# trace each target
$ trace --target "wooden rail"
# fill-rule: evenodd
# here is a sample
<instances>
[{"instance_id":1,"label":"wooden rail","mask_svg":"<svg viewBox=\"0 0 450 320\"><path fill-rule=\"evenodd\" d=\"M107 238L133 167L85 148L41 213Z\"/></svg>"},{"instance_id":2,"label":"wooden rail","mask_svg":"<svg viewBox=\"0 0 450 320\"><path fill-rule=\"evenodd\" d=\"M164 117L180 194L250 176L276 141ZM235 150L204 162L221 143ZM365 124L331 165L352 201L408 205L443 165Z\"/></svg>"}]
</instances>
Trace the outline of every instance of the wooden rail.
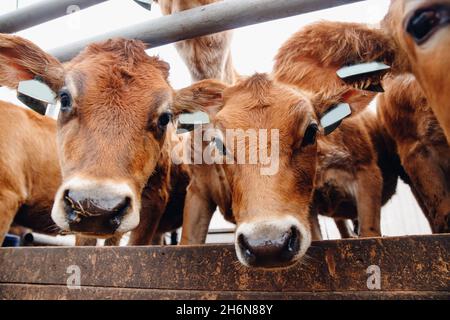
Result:
<instances>
[{"instance_id":1,"label":"wooden rail","mask_svg":"<svg viewBox=\"0 0 450 320\"><path fill-rule=\"evenodd\" d=\"M286 270L273 271L255 270L244 267L237 261L233 246L227 245L221 246L211 245L188 247L177 246L155 247L88 247L38 248L0 248L0 299L237 299L445 299L450 299L450 235L341 240L314 242L304 262ZM67 288L67 268L73 265L80 267L81 289L71 289ZM366 272L370 266L379 266L381 290L369 290L367 283L370 275Z\"/></svg>"}]
</instances>

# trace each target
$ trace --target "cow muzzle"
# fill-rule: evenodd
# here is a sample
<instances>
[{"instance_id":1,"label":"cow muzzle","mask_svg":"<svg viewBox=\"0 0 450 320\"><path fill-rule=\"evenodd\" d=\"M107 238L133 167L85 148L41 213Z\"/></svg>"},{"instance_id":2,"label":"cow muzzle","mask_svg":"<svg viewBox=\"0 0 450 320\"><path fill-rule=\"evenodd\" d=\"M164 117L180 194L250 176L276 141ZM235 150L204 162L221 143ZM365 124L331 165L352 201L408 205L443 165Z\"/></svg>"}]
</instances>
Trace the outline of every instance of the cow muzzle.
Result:
<instances>
[{"instance_id":1,"label":"cow muzzle","mask_svg":"<svg viewBox=\"0 0 450 320\"><path fill-rule=\"evenodd\" d=\"M101 237L129 231L135 228L139 222L139 212L136 197L127 184L103 183L97 183L87 180L72 179L61 187L57 194L54 206L52 212L52 217L57 225L66 230L91 236L97 236Z\"/></svg>"},{"instance_id":2,"label":"cow muzzle","mask_svg":"<svg viewBox=\"0 0 450 320\"><path fill-rule=\"evenodd\" d=\"M311 234L296 218L289 216L289 217L273 220L269 220L240 224L236 232L236 241L235 245L238 258L240 262L249 267L264 268L281 268L288 267L299 261L306 251L311 242Z\"/></svg>"}]
</instances>

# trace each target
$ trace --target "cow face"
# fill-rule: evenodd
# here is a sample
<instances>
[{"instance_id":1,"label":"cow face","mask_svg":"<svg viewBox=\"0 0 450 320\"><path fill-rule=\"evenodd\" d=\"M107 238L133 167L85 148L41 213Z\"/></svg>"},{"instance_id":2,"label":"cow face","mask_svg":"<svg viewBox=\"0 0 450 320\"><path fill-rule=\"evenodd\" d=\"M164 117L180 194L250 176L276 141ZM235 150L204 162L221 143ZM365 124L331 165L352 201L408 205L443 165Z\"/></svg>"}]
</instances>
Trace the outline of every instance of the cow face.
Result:
<instances>
[{"instance_id":1,"label":"cow face","mask_svg":"<svg viewBox=\"0 0 450 320\"><path fill-rule=\"evenodd\" d=\"M320 133L321 120L331 125L332 114L328 112L328 117L319 117L309 98L298 91L273 81L266 74L258 74L230 87L213 80L202 81L177 92L173 108L193 111L204 110L210 115L215 131L207 137L215 147L226 174L232 194L232 209L237 225L235 244L239 260L247 266L268 268L289 266L300 260L311 243L311 228L309 220L309 206L313 190L318 155L316 140Z\"/></svg>"},{"instance_id":2,"label":"cow face","mask_svg":"<svg viewBox=\"0 0 450 320\"><path fill-rule=\"evenodd\" d=\"M437 118L444 130L448 141L450 140L450 94L448 89L450 85L450 77L448 71L450 67L449 51L450 47L450 1L446 0L399 0L392 1L389 12L384 21L385 25L392 34L399 47L399 56L409 64L409 68L416 77L424 91L427 98Z\"/></svg>"},{"instance_id":3,"label":"cow face","mask_svg":"<svg viewBox=\"0 0 450 320\"><path fill-rule=\"evenodd\" d=\"M57 139L63 178L63 182L57 193L51 217L61 229L98 237L108 237L116 233L124 233L136 227L139 223L140 197L143 188L156 166L165 143L166 130L171 122L171 106L172 91L167 81L169 65L159 60L146 55L144 44L138 41L119 39L89 46L78 56L64 66L32 44L18 37L2 35L0 43L0 80L12 87L17 87L19 81L33 79L37 76L55 92L60 108Z\"/></svg>"}]
</instances>

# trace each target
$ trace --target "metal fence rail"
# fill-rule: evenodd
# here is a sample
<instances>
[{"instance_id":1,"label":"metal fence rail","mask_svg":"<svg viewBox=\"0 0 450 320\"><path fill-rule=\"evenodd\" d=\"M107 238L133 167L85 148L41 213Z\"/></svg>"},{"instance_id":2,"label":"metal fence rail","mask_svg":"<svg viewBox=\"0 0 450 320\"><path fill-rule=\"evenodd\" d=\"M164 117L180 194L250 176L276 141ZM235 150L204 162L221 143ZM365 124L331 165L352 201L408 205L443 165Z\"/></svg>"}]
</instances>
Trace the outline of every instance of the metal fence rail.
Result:
<instances>
[{"instance_id":1,"label":"metal fence rail","mask_svg":"<svg viewBox=\"0 0 450 320\"><path fill-rule=\"evenodd\" d=\"M0 33L13 33L57 18L67 14L67 11L70 7L75 5L82 9L107 1L108 0L44 0L35 4L28 6L22 8L0 16Z\"/></svg>"},{"instance_id":2,"label":"metal fence rail","mask_svg":"<svg viewBox=\"0 0 450 320\"><path fill-rule=\"evenodd\" d=\"M62 61L66 61L72 58L90 43L116 37L121 37L138 39L148 43L150 47L155 47L178 41L250 25L333 7L358 2L362 0L244 0L227 0L177 13L130 26L76 42L50 52Z\"/></svg>"}]
</instances>

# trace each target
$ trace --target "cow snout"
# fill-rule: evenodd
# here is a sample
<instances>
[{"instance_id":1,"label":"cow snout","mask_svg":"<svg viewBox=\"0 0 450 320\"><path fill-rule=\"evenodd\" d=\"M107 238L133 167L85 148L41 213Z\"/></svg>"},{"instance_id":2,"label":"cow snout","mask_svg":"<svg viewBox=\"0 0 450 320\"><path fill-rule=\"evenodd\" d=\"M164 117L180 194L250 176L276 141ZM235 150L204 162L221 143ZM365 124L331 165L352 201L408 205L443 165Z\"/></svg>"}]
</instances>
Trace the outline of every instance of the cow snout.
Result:
<instances>
[{"instance_id":1,"label":"cow snout","mask_svg":"<svg viewBox=\"0 0 450 320\"><path fill-rule=\"evenodd\" d=\"M276 222L269 222L245 224L239 227L237 231L236 246L237 256L242 263L250 267L265 268L279 268L291 266L297 262L303 255L310 244L310 235L306 232L305 228L301 227L298 223L290 224L289 218L288 221Z\"/></svg>"},{"instance_id":2,"label":"cow snout","mask_svg":"<svg viewBox=\"0 0 450 320\"><path fill-rule=\"evenodd\" d=\"M113 234L120 226L124 217L131 208L131 198L118 194L97 192L78 190L66 190L64 193L64 209L69 227L71 231L95 234Z\"/></svg>"}]
</instances>

